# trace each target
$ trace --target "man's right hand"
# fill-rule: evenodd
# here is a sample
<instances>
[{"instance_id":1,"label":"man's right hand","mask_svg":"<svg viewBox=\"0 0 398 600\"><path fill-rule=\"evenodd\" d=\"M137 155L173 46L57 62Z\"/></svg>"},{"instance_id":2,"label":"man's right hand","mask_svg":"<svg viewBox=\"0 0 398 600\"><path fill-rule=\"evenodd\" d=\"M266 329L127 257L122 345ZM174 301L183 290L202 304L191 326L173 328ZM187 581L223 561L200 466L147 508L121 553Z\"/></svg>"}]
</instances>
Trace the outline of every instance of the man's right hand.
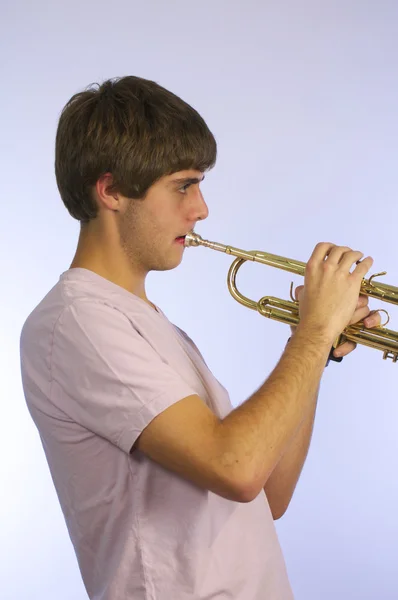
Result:
<instances>
[{"instance_id":1,"label":"man's right hand","mask_svg":"<svg viewBox=\"0 0 398 600\"><path fill-rule=\"evenodd\" d=\"M373 260L370 256L362 260L363 252L353 251L349 247L339 246L326 242L317 244L306 266L304 288L299 307L300 321L299 326L301 330L309 330L314 334L331 344L348 325L357 306L362 280L373 264ZM355 268L351 271L354 264L358 263Z\"/></svg>"}]
</instances>

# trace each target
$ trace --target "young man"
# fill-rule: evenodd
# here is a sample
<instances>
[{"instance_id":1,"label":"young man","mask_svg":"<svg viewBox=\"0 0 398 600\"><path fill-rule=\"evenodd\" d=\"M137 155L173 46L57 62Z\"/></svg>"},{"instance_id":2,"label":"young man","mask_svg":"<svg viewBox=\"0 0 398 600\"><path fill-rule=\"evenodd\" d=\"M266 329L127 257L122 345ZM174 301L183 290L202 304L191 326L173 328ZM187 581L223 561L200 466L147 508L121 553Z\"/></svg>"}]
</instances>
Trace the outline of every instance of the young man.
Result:
<instances>
[{"instance_id":1,"label":"young man","mask_svg":"<svg viewBox=\"0 0 398 600\"><path fill-rule=\"evenodd\" d=\"M293 598L274 525L289 504L307 452L312 429L319 383L334 339L349 322L356 322L370 315L366 297L359 296L361 280L373 262L361 253L325 242L317 245L308 263L304 286L299 287L300 322L273 373L252 397L233 410L227 392L212 375L189 336L173 325L146 295L145 280L149 271L177 268L184 253L184 236L209 214L199 187L205 173L216 163L216 141L203 120L191 106L153 82L134 77L111 80L75 95L64 108L57 129L55 170L60 195L69 213L81 223L79 242L71 266L28 317L21 333L21 367L26 401L39 432L88 595L94 600L180 600L191 599L288 600ZM339 349L342 355L350 353L355 345L347 343Z\"/></svg>"}]
</instances>

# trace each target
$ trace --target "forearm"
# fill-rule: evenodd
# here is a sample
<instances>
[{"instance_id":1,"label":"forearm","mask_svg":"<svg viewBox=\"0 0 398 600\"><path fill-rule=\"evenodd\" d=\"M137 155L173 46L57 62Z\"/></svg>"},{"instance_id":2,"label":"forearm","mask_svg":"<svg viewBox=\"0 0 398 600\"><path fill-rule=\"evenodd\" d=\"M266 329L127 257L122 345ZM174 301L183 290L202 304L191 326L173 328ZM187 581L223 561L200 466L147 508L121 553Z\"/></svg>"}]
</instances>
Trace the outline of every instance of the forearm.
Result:
<instances>
[{"instance_id":1,"label":"forearm","mask_svg":"<svg viewBox=\"0 0 398 600\"><path fill-rule=\"evenodd\" d=\"M273 372L259 390L245 402L234 410L221 422L220 427L224 444L223 463L224 468L230 469L232 474L244 481L248 498L257 496L292 442L312 407L330 348L330 342L324 339L314 340L308 332L298 328Z\"/></svg>"},{"instance_id":2,"label":"forearm","mask_svg":"<svg viewBox=\"0 0 398 600\"><path fill-rule=\"evenodd\" d=\"M278 519L284 514L288 507L304 465L307 455L312 435L319 391L319 387L314 397L309 411L298 431L289 444L284 454L265 484L264 488L274 519Z\"/></svg>"}]
</instances>

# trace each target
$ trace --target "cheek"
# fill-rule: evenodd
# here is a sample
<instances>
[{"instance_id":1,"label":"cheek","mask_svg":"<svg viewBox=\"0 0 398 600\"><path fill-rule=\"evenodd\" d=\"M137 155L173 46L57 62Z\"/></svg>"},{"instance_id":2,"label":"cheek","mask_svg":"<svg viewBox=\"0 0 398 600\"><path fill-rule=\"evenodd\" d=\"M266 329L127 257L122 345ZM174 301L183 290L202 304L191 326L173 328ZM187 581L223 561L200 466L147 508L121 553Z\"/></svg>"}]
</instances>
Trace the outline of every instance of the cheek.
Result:
<instances>
[{"instance_id":1,"label":"cheek","mask_svg":"<svg viewBox=\"0 0 398 600\"><path fill-rule=\"evenodd\" d=\"M133 209L128 209L125 213L120 221L119 229L122 239L126 240L131 237L134 230L134 225L138 222L135 218Z\"/></svg>"},{"instance_id":2,"label":"cheek","mask_svg":"<svg viewBox=\"0 0 398 600\"><path fill-rule=\"evenodd\" d=\"M147 215L146 224L147 230L151 230L155 235L163 236L168 235L168 232L175 230L177 221L175 214L171 210L167 210L163 207L155 211L153 211Z\"/></svg>"}]
</instances>

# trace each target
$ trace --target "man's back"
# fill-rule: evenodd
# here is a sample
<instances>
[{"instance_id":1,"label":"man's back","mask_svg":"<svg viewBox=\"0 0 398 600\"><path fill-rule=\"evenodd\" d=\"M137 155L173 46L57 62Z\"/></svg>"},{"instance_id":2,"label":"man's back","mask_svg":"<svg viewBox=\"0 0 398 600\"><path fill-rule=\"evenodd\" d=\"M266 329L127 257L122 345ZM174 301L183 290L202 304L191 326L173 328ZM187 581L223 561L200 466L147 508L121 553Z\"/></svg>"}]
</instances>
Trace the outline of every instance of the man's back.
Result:
<instances>
[{"instance_id":1,"label":"man's back","mask_svg":"<svg viewBox=\"0 0 398 600\"><path fill-rule=\"evenodd\" d=\"M42 442L89 596L97 600L152 600L229 598L247 600L288 600L292 597L271 514L264 492L250 503L236 503L201 488L154 463L138 450L129 452L137 438L154 417L179 400L193 394L198 394L218 417L224 418L232 409L228 394L210 372L191 340L161 313L130 292L86 269L69 269L26 321L21 337L22 376L27 404L40 433Z\"/></svg>"}]
</instances>

